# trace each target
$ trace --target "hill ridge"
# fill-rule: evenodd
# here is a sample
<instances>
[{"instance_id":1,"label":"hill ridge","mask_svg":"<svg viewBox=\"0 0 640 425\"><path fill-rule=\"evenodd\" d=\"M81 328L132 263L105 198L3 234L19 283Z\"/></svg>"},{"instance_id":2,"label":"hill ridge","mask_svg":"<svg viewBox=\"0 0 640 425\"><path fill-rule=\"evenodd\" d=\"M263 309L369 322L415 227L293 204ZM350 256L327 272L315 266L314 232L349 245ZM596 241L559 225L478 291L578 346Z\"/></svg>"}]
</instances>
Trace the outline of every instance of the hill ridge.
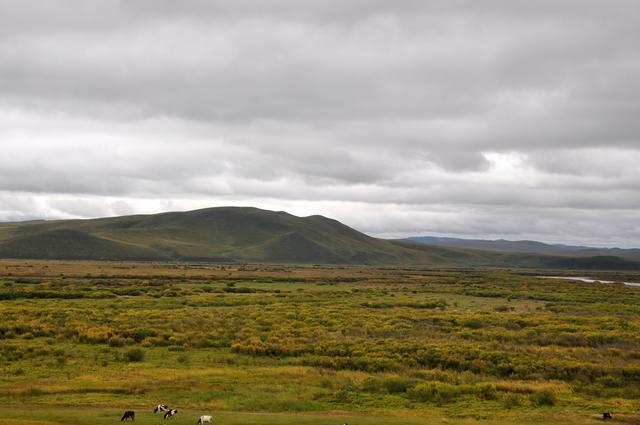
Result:
<instances>
[{"instance_id":1,"label":"hill ridge","mask_svg":"<svg viewBox=\"0 0 640 425\"><path fill-rule=\"evenodd\" d=\"M299 217L283 211L272 211L251 207L226 206L155 214L142 214L104 218L0 223L0 258L89 259L106 260L190 260L220 262L300 263L311 264L356 264L415 265L435 267L479 266L486 267L556 267L640 269L640 262L618 256L582 256L575 258L568 256L530 254L519 252L506 252L422 244L414 241L378 239L358 231L334 219L318 215Z\"/></svg>"}]
</instances>

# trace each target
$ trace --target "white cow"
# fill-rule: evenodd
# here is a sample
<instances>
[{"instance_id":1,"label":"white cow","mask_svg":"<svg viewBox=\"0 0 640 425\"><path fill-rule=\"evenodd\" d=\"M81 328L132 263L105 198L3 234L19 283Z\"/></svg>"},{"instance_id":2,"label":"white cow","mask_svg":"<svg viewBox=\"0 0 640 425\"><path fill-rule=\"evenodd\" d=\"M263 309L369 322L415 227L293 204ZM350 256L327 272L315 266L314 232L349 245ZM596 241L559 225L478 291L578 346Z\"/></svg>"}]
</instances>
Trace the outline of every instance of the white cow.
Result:
<instances>
[{"instance_id":1,"label":"white cow","mask_svg":"<svg viewBox=\"0 0 640 425\"><path fill-rule=\"evenodd\" d=\"M212 416L208 415L202 415L204 416L200 416L198 420L197 425L203 425L205 422L211 424L212 422Z\"/></svg>"}]
</instances>

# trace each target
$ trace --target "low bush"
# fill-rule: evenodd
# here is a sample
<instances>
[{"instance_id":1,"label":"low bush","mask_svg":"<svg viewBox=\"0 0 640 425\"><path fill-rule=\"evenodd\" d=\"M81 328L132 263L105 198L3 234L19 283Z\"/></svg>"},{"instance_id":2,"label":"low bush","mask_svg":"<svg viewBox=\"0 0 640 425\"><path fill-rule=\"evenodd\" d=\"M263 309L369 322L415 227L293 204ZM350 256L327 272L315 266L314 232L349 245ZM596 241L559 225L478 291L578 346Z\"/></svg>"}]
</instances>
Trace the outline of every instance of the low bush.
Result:
<instances>
[{"instance_id":1,"label":"low bush","mask_svg":"<svg viewBox=\"0 0 640 425\"><path fill-rule=\"evenodd\" d=\"M406 393L407 391L415 386L415 382L411 380L402 378L388 378L383 381L383 385L386 391L391 394L402 393Z\"/></svg>"},{"instance_id":2,"label":"low bush","mask_svg":"<svg viewBox=\"0 0 640 425\"><path fill-rule=\"evenodd\" d=\"M522 400L520 396L516 394L509 394L504 400L503 404L505 408L509 409L521 406L522 404Z\"/></svg>"},{"instance_id":3,"label":"low bush","mask_svg":"<svg viewBox=\"0 0 640 425\"><path fill-rule=\"evenodd\" d=\"M129 362L140 362L144 360L145 354L144 350L140 348L132 348L124 353L124 359Z\"/></svg>"},{"instance_id":4,"label":"low bush","mask_svg":"<svg viewBox=\"0 0 640 425\"><path fill-rule=\"evenodd\" d=\"M125 340L121 338L117 337L113 337L109 339L109 345L112 347L121 347L125 345Z\"/></svg>"},{"instance_id":5,"label":"low bush","mask_svg":"<svg viewBox=\"0 0 640 425\"><path fill-rule=\"evenodd\" d=\"M453 402L461 393L460 388L456 386L449 384L437 382L430 382L426 383L422 383L417 385L408 391L408 394L411 399L422 402L432 402L438 404L443 404Z\"/></svg>"},{"instance_id":6,"label":"low bush","mask_svg":"<svg viewBox=\"0 0 640 425\"><path fill-rule=\"evenodd\" d=\"M553 406L556 404L557 400L555 393L549 390L544 390L537 392L530 395L529 398L532 404L537 407L544 406Z\"/></svg>"},{"instance_id":7,"label":"low bush","mask_svg":"<svg viewBox=\"0 0 640 425\"><path fill-rule=\"evenodd\" d=\"M496 388L495 385L487 384L479 386L478 392L478 396L482 399L487 400L497 400L498 398L498 393Z\"/></svg>"}]
</instances>

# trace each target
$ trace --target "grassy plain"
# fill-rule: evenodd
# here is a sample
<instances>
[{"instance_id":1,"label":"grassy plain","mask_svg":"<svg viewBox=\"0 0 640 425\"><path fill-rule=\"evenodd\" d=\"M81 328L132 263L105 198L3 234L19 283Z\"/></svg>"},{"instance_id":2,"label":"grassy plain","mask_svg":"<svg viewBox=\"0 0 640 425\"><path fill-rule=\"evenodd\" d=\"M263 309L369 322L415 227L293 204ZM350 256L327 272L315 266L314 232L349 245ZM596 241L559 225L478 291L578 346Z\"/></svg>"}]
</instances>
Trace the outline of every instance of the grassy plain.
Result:
<instances>
[{"instance_id":1,"label":"grassy plain","mask_svg":"<svg viewBox=\"0 0 640 425\"><path fill-rule=\"evenodd\" d=\"M640 288L537 278L531 270L440 270L415 268L278 266L0 260L0 401L3 406L0 424L116 424L125 409L135 409L137 424L159 424L164 420L150 411L160 402L180 409L174 424L194 424L200 414L212 414L218 424L449 424L597 424L599 412L614 411L614 421L640 425ZM640 280L638 274L609 272L595 276L609 280Z\"/></svg>"}]
</instances>

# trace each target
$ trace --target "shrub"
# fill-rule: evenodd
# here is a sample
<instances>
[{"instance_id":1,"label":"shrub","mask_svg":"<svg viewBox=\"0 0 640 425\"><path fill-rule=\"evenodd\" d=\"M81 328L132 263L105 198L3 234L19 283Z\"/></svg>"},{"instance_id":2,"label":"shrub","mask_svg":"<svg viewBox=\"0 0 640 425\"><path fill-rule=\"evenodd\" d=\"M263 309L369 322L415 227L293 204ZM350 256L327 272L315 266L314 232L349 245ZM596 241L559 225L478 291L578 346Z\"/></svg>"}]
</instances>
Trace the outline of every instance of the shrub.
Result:
<instances>
[{"instance_id":1,"label":"shrub","mask_svg":"<svg viewBox=\"0 0 640 425\"><path fill-rule=\"evenodd\" d=\"M125 340L121 338L117 337L111 337L109 341L109 345L112 347L121 347L125 345Z\"/></svg>"},{"instance_id":2,"label":"shrub","mask_svg":"<svg viewBox=\"0 0 640 425\"><path fill-rule=\"evenodd\" d=\"M9 372L11 375L16 376L21 376L25 375L25 371L24 368L20 367L16 367L18 368L11 369Z\"/></svg>"},{"instance_id":3,"label":"shrub","mask_svg":"<svg viewBox=\"0 0 640 425\"><path fill-rule=\"evenodd\" d=\"M531 402L534 406L552 406L556 404L557 400L555 393L549 390L544 390L531 394L529 398Z\"/></svg>"},{"instance_id":4,"label":"shrub","mask_svg":"<svg viewBox=\"0 0 640 425\"><path fill-rule=\"evenodd\" d=\"M134 348L127 351L124 356L125 360L131 362L140 362L144 360L145 354L144 350L140 348Z\"/></svg>"},{"instance_id":5,"label":"shrub","mask_svg":"<svg viewBox=\"0 0 640 425\"><path fill-rule=\"evenodd\" d=\"M224 293L225 292L232 293L255 293L258 291L254 288L242 287L227 286L223 288Z\"/></svg>"},{"instance_id":6,"label":"shrub","mask_svg":"<svg viewBox=\"0 0 640 425\"><path fill-rule=\"evenodd\" d=\"M486 384L488 385L482 385L479 390L478 393L479 397L485 400L495 400L498 398L498 394L495 386L490 384Z\"/></svg>"},{"instance_id":7,"label":"shrub","mask_svg":"<svg viewBox=\"0 0 640 425\"><path fill-rule=\"evenodd\" d=\"M361 387L362 391L373 393L377 393L382 392L383 388L383 384L382 380L375 378L367 378L362 382Z\"/></svg>"},{"instance_id":8,"label":"shrub","mask_svg":"<svg viewBox=\"0 0 640 425\"><path fill-rule=\"evenodd\" d=\"M329 388L327 389L333 388L333 382L329 379L325 378L320 381L320 386L323 388Z\"/></svg>"},{"instance_id":9,"label":"shrub","mask_svg":"<svg viewBox=\"0 0 640 425\"><path fill-rule=\"evenodd\" d=\"M460 394L459 390L456 386L448 384L436 382L429 382L416 385L416 386L408 391L409 397L415 400L425 402L433 402L439 404L441 404L454 401Z\"/></svg>"},{"instance_id":10,"label":"shrub","mask_svg":"<svg viewBox=\"0 0 640 425\"><path fill-rule=\"evenodd\" d=\"M127 332L127 336L133 339L136 343L140 343L143 340L148 337L154 337L158 335L156 331L152 329L138 328L137 328L132 331L128 333Z\"/></svg>"},{"instance_id":11,"label":"shrub","mask_svg":"<svg viewBox=\"0 0 640 425\"><path fill-rule=\"evenodd\" d=\"M188 350L185 347L176 345L172 345L168 347L168 351L172 352L176 352L180 351L180 352Z\"/></svg>"},{"instance_id":12,"label":"shrub","mask_svg":"<svg viewBox=\"0 0 640 425\"><path fill-rule=\"evenodd\" d=\"M480 319L476 318L472 318L464 321L462 324L464 326L471 329L480 329L484 327L486 325Z\"/></svg>"},{"instance_id":13,"label":"shrub","mask_svg":"<svg viewBox=\"0 0 640 425\"><path fill-rule=\"evenodd\" d=\"M510 395L506 397L503 403L505 408L510 409L516 407L518 407L522 405L522 400L520 396L516 394L510 394Z\"/></svg>"},{"instance_id":14,"label":"shrub","mask_svg":"<svg viewBox=\"0 0 640 425\"><path fill-rule=\"evenodd\" d=\"M45 392L39 388L37 387L30 386L22 392L22 395L30 397L35 397L40 396L45 394Z\"/></svg>"},{"instance_id":15,"label":"shrub","mask_svg":"<svg viewBox=\"0 0 640 425\"><path fill-rule=\"evenodd\" d=\"M391 378L384 380L383 385L387 392L391 394L402 393L406 393L408 389L413 388L416 384L412 381L407 379L397 378Z\"/></svg>"}]
</instances>

